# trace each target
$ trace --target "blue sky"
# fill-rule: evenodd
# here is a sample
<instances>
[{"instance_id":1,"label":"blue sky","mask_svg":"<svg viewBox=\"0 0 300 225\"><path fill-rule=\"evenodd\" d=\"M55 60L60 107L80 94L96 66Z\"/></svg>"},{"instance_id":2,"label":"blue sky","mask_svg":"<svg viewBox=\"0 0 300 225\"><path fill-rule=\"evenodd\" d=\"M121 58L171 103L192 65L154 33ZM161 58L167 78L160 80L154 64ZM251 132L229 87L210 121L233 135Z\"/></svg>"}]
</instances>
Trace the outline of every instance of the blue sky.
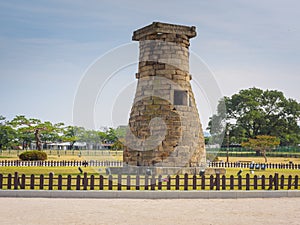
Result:
<instances>
[{"instance_id":1,"label":"blue sky","mask_svg":"<svg viewBox=\"0 0 300 225\"><path fill-rule=\"evenodd\" d=\"M1 79L0 98L1 114L9 119L20 114L41 119L72 124L73 104L77 89L87 70L96 59L123 44L131 43L132 32L137 29L156 21L192 25L197 27L198 36L191 40L191 50L201 57L211 70L223 94L229 96L241 89L255 86L264 89L277 89L283 91L287 97L296 99L300 101L299 89L300 79L300 15L298 11L300 7L299 1L255 0L250 1L236 0L155 1L100 1L60 0L46 1L40 0L16 1L0 1L0 75ZM124 83L131 84L128 93L134 88L134 74L137 68L133 66L120 73L120 82L117 78L109 89L120 88ZM101 110L106 112L108 102L99 101L96 110L100 118L96 123L97 127L101 125L116 126L106 115L101 116ZM198 106L205 128L210 112L201 113L204 107ZM124 119L116 123L122 123L126 122L127 114Z\"/></svg>"}]
</instances>

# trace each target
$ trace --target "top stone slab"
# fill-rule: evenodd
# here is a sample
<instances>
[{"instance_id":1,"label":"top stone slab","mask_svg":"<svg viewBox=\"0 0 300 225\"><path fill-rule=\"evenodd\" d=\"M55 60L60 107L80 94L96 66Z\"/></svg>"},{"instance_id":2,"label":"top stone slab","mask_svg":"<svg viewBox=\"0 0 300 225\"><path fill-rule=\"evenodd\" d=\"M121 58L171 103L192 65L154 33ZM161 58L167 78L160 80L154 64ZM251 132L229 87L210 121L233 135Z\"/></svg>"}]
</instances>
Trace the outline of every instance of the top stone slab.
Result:
<instances>
[{"instance_id":1,"label":"top stone slab","mask_svg":"<svg viewBox=\"0 0 300 225\"><path fill-rule=\"evenodd\" d=\"M192 38L196 36L196 27L194 26L189 27L189 26L178 25L165 23L157 22L153 22L153 23L149 25L134 31L132 38L132 40L137 41L138 41L149 35L162 33L163 34L175 34L184 35L188 37L188 38Z\"/></svg>"}]
</instances>

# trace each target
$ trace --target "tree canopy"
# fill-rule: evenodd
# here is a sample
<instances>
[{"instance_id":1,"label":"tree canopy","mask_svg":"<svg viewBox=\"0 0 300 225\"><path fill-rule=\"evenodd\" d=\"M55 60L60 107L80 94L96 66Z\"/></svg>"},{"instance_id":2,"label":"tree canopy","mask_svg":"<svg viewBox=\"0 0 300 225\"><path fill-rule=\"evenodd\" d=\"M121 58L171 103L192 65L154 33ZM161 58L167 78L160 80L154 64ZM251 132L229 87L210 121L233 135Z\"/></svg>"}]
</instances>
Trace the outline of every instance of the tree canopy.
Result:
<instances>
[{"instance_id":1,"label":"tree canopy","mask_svg":"<svg viewBox=\"0 0 300 225\"><path fill-rule=\"evenodd\" d=\"M22 149L28 149L34 141L37 150L41 150L43 144L57 142L70 142L70 148L73 149L74 144L77 142L84 142L91 148L98 146L103 142L107 142L113 144L115 143L114 148L121 148L124 134L125 128L118 128L116 129L110 128L105 132L93 130L87 130L83 127L71 126L66 126L62 123L54 124L48 121L44 122L38 119L32 118L27 118L23 115L18 115L8 122L4 116L0 116L0 149L4 149L15 148L22 145Z\"/></svg>"},{"instance_id":2,"label":"tree canopy","mask_svg":"<svg viewBox=\"0 0 300 225\"><path fill-rule=\"evenodd\" d=\"M248 141L244 142L241 143L242 146L246 148L249 148L256 151L261 153L265 159L265 162L267 162L266 152L269 151L273 150L272 149L280 144L280 142L279 138L273 136L263 135L259 135L255 137L257 138L249 138Z\"/></svg>"},{"instance_id":3,"label":"tree canopy","mask_svg":"<svg viewBox=\"0 0 300 225\"><path fill-rule=\"evenodd\" d=\"M224 123L227 124L226 129L230 129L230 141L234 143L241 143L250 138L254 138L260 135L266 135L278 137L280 140L280 144L284 146L292 145L296 145L300 143L300 128L298 124L300 117L300 104L295 100L286 98L282 92L275 90L262 90L256 87L244 90L241 90L240 92L229 97L224 97L224 101L226 109L219 110L219 107L217 113L211 117L208 129L213 133L214 132L212 124ZM215 125L214 127L219 127Z\"/></svg>"}]
</instances>

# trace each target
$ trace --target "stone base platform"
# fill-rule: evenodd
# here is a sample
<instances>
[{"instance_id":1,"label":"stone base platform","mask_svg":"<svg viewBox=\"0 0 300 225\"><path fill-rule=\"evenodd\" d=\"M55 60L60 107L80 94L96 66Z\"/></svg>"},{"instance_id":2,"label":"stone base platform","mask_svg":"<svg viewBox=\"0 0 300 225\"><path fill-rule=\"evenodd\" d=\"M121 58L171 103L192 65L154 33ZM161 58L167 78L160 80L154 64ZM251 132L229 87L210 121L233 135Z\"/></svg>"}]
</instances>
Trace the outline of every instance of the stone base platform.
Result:
<instances>
[{"instance_id":1,"label":"stone base platform","mask_svg":"<svg viewBox=\"0 0 300 225\"><path fill-rule=\"evenodd\" d=\"M194 167L152 167L134 166L126 165L122 167L111 167L106 169L107 174L114 174L135 175L178 175L182 174L201 175L213 175L217 174L224 175L226 174L226 169L224 168L216 168Z\"/></svg>"}]
</instances>

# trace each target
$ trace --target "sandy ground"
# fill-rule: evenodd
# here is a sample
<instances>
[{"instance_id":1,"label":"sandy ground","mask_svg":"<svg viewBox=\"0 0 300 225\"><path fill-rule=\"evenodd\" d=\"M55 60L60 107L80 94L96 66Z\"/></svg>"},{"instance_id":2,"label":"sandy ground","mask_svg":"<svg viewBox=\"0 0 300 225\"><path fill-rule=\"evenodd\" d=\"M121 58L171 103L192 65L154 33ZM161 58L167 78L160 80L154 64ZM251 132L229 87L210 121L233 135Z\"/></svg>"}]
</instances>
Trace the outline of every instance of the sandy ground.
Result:
<instances>
[{"instance_id":1,"label":"sandy ground","mask_svg":"<svg viewBox=\"0 0 300 225\"><path fill-rule=\"evenodd\" d=\"M132 225L139 224L189 224L199 224L204 225L209 224L224 225L228 224L233 225L252 224L279 224L300 225L300 198L255 199L215 199L211 200L195 199L158 200L140 199L61 199L29 198L0 198L0 224L52 224L56 225L63 224L127 224Z\"/></svg>"}]
</instances>

